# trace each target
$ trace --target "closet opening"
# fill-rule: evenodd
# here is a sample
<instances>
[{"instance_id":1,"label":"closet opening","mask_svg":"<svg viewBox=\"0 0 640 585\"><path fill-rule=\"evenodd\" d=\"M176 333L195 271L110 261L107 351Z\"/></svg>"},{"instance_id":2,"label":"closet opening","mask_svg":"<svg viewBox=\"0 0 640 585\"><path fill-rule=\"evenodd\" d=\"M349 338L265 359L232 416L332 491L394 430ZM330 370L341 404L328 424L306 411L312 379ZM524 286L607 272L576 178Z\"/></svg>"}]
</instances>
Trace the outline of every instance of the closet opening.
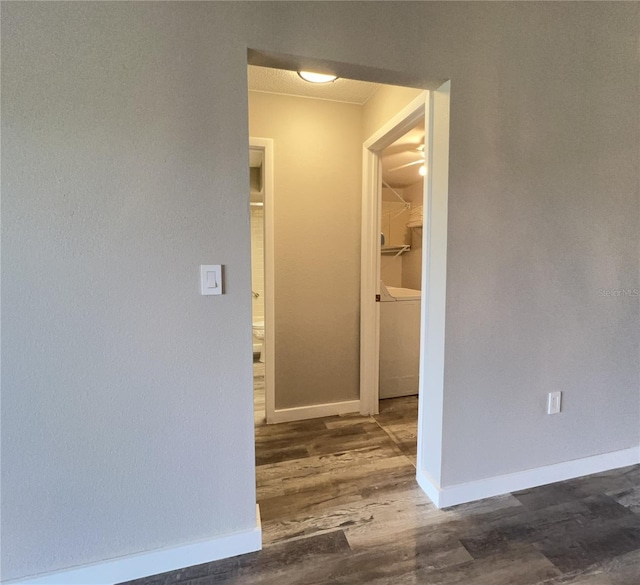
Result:
<instances>
[{"instance_id":1,"label":"closet opening","mask_svg":"<svg viewBox=\"0 0 640 585\"><path fill-rule=\"evenodd\" d=\"M422 270L423 197L426 168L424 141L424 118L417 125L381 152L382 187L381 191L380 306L380 336L379 399L415 396L417 401L419 386L419 372Z\"/></svg>"}]
</instances>

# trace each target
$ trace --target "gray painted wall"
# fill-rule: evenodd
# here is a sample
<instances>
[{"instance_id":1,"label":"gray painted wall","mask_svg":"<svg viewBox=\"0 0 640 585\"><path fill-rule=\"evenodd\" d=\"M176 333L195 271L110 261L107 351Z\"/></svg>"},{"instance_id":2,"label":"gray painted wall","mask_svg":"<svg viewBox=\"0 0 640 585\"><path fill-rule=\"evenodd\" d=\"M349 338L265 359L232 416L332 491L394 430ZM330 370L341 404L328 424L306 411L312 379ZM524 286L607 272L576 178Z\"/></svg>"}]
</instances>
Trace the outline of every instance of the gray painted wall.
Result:
<instances>
[{"instance_id":1,"label":"gray painted wall","mask_svg":"<svg viewBox=\"0 0 640 585\"><path fill-rule=\"evenodd\" d=\"M250 268L245 53L223 26L212 40L202 11L194 7L95 4L2 5L2 566L2 579L6 579L198 540L255 526L255 507L251 356ZM199 293L199 264L222 263L226 269L226 295L202 298ZM222 59L216 43L227 47Z\"/></svg>"},{"instance_id":2,"label":"gray painted wall","mask_svg":"<svg viewBox=\"0 0 640 585\"><path fill-rule=\"evenodd\" d=\"M245 56L247 48L346 62L373 81L452 80L443 483L448 485L633 446L639 443L639 299L599 296L598 290L639 287L640 211L638 176L638 3L275 3L2 3L2 365L2 574L3 580L250 528L254 523L251 381L251 324ZM197 267L208 262L226 264L226 296L215 298L198 296ZM564 390L564 413L553 418L543 415L546 392Z\"/></svg>"}]
</instances>

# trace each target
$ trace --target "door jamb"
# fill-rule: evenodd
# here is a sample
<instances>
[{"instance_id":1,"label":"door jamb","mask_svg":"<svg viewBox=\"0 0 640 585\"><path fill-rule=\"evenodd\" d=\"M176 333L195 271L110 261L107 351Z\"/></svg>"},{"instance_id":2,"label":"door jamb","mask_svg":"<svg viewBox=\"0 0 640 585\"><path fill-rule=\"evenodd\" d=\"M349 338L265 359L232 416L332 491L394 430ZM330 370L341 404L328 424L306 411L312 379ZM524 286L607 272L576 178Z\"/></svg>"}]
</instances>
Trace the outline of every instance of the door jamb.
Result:
<instances>
[{"instance_id":1,"label":"door jamb","mask_svg":"<svg viewBox=\"0 0 640 585\"><path fill-rule=\"evenodd\" d=\"M451 82L448 81L430 93L426 123L428 142L426 146L427 168L424 196L424 219L423 238L421 339L417 459L417 481L437 507L441 506L439 493L442 482L442 466L444 415L445 328L446 308L448 217L448 199L450 120L450 98Z\"/></svg>"},{"instance_id":2,"label":"door jamb","mask_svg":"<svg viewBox=\"0 0 640 585\"><path fill-rule=\"evenodd\" d=\"M425 152L427 171L424 182L423 203L424 215L422 274L420 362L419 387L416 477L419 484L436 505L440 506L439 491L442 481L442 464L444 397L445 324L446 308L449 149L450 99L450 80L435 90L422 93L363 144L362 247L361 262L361 357L360 411L364 416L378 413L379 351L379 306L374 297L379 293L380 271L379 265L380 251L379 221L381 210L381 151L415 125L423 114L425 121Z\"/></svg>"}]
</instances>

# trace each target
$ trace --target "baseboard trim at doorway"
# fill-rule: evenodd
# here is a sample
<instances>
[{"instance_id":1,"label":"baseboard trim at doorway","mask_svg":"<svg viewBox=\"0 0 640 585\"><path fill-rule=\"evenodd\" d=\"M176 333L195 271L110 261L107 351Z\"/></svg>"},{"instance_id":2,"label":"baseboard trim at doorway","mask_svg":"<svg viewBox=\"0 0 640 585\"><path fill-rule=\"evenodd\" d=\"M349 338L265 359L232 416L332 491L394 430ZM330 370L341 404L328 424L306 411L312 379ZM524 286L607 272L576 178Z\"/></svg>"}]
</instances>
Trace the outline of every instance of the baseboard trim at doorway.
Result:
<instances>
[{"instance_id":1,"label":"baseboard trim at doorway","mask_svg":"<svg viewBox=\"0 0 640 585\"><path fill-rule=\"evenodd\" d=\"M523 471L445 487L441 487L423 470L418 469L416 478L419 485L433 503L439 508L443 508L522 490L611 470L640 463L640 446L626 449L541 467Z\"/></svg>"},{"instance_id":2,"label":"baseboard trim at doorway","mask_svg":"<svg viewBox=\"0 0 640 585\"><path fill-rule=\"evenodd\" d=\"M289 422L303 420L354 413L359 412L360 404L359 400L337 402L275 410L270 418L269 423L276 423Z\"/></svg>"},{"instance_id":3,"label":"baseboard trim at doorway","mask_svg":"<svg viewBox=\"0 0 640 585\"><path fill-rule=\"evenodd\" d=\"M1 582L5 585L108 585L142 578L195 565L206 563L261 550L262 546L262 532L259 508L256 504L256 526L247 530L223 535L181 546L145 552L75 567L59 571Z\"/></svg>"}]
</instances>

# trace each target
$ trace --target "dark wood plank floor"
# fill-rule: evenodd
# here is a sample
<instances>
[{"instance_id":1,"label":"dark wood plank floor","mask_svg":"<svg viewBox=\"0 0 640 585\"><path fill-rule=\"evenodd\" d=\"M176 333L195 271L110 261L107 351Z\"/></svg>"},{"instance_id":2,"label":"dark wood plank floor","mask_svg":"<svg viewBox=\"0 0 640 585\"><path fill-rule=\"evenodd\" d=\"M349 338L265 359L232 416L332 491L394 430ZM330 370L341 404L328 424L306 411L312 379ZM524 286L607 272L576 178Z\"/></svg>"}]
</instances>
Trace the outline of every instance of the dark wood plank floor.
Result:
<instances>
[{"instance_id":1,"label":"dark wood plank floor","mask_svg":"<svg viewBox=\"0 0 640 585\"><path fill-rule=\"evenodd\" d=\"M415 483L417 399L411 397L382 401L380 415L375 417L345 416L266 426L263 419L262 366L256 365L256 427L257 493L261 511L264 547L263 551L134 581L128 585L207 585L211 584L312 585L389 585L640 585L640 465L441 510L436 509Z\"/></svg>"}]
</instances>

